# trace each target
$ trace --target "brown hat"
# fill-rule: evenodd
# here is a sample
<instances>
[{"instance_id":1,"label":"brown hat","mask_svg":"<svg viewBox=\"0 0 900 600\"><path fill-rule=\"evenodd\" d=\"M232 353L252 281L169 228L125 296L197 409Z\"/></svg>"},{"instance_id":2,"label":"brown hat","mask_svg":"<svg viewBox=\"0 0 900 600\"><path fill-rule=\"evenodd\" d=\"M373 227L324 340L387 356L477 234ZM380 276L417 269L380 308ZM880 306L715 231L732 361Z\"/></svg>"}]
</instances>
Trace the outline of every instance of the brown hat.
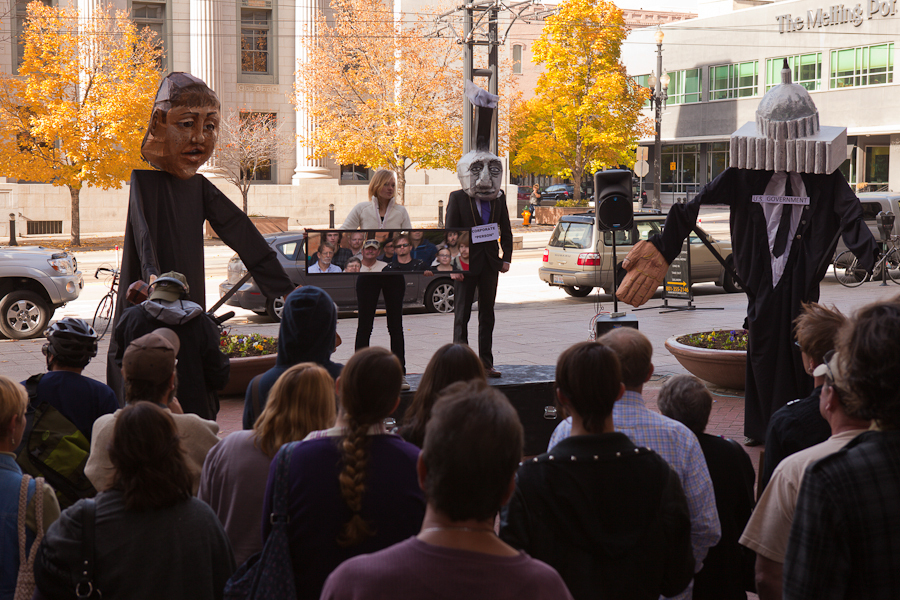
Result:
<instances>
[{"instance_id":1,"label":"brown hat","mask_svg":"<svg viewBox=\"0 0 900 600\"><path fill-rule=\"evenodd\" d=\"M189 288L186 277L182 274L174 271L171 271L163 274L152 283L152 291L148 299L154 300L159 299L170 301L174 301L179 299L185 294L189 293Z\"/></svg>"},{"instance_id":2,"label":"brown hat","mask_svg":"<svg viewBox=\"0 0 900 600\"><path fill-rule=\"evenodd\" d=\"M132 341L125 350L123 358L123 375L125 379L149 381L155 383L160 383L168 379L175 370L176 358L180 348L180 342L176 333L169 328L161 328Z\"/></svg>"}]
</instances>

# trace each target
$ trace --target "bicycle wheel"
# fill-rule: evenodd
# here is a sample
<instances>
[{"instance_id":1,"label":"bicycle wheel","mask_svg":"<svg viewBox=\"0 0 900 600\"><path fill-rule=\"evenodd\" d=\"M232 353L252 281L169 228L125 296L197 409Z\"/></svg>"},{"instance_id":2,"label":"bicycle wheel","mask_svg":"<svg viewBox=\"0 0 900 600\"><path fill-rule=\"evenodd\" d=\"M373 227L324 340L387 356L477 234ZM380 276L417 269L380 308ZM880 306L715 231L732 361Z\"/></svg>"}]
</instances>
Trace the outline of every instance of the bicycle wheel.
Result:
<instances>
[{"instance_id":1,"label":"bicycle wheel","mask_svg":"<svg viewBox=\"0 0 900 600\"><path fill-rule=\"evenodd\" d=\"M896 284L900 285L900 251L896 248L892 248L888 253L885 263L887 270L888 278Z\"/></svg>"},{"instance_id":2,"label":"bicycle wheel","mask_svg":"<svg viewBox=\"0 0 900 600\"><path fill-rule=\"evenodd\" d=\"M853 288L862 284L866 278L866 271L858 266L858 260L853 253L849 251L844 251L835 258L833 266L835 276L839 283L847 287Z\"/></svg>"},{"instance_id":3,"label":"bicycle wheel","mask_svg":"<svg viewBox=\"0 0 900 600\"><path fill-rule=\"evenodd\" d=\"M95 312L92 322L92 326L98 335L98 342L105 335L113 319L114 313L114 297L110 292L102 299Z\"/></svg>"}]
</instances>

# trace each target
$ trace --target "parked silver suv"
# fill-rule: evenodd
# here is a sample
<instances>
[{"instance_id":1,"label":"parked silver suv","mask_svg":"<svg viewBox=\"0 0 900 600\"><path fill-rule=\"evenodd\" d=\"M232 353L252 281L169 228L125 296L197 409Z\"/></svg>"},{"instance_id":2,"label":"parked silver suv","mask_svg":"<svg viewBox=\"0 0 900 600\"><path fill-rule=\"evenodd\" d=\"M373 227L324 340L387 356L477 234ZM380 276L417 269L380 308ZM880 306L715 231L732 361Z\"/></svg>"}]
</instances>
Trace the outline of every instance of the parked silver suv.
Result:
<instances>
[{"instance_id":1,"label":"parked silver suv","mask_svg":"<svg viewBox=\"0 0 900 600\"><path fill-rule=\"evenodd\" d=\"M41 336L49 323L56 309L77 298L83 289L82 273L78 271L75 257L67 252L32 246L0 246L0 332L10 339L22 339Z\"/></svg>"},{"instance_id":2,"label":"parked silver suv","mask_svg":"<svg viewBox=\"0 0 900 600\"><path fill-rule=\"evenodd\" d=\"M594 212L564 216L559 221L543 254L543 263L539 270L539 277L550 285L562 287L569 295L579 297L587 296L594 287L600 287L612 294L613 282L612 232L603 232L603 236L597 235ZM730 292L741 291L737 284L693 231L690 235L691 251L691 283L713 282ZM620 282L624 275L621 264L634 244L662 231L667 215L661 214L635 213L633 226L629 231L616 231L616 248L617 276ZM732 261L731 242L719 241L702 232L727 262Z\"/></svg>"}]
</instances>

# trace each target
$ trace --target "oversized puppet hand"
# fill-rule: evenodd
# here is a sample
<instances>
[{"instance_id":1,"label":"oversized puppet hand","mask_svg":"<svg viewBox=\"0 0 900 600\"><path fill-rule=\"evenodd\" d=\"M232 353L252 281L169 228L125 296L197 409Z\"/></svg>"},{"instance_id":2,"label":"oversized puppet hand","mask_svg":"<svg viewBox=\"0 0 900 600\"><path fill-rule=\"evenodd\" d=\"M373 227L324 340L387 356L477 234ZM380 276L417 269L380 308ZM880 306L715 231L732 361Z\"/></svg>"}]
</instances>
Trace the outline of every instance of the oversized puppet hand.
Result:
<instances>
[{"instance_id":1,"label":"oversized puppet hand","mask_svg":"<svg viewBox=\"0 0 900 600\"><path fill-rule=\"evenodd\" d=\"M622 264L627 273L618 289L617 298L635 307L639 307L651 298L664 279L669 266L657 248L651 243L647 241L640 241L633 247Z\"/></svg>"}]
</instances>

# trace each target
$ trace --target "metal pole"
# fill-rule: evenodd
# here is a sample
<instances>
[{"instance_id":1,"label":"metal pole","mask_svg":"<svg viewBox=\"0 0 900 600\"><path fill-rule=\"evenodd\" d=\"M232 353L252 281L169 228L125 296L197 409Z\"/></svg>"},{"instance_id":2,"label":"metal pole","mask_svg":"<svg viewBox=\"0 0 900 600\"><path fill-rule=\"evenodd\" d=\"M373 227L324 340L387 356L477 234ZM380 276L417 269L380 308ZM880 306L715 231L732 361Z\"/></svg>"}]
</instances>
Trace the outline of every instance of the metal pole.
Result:
<instances>
[{"instance_id":1,"label":"metal pole","mask_svg":"<svg viewBox=\"0 0 900 600\"><path fill-rule=\"evenodd\" d=\"M657 77L656 86L654 94L655 114L654 168L654 196L652 204L653 208L657 210L661 210L661 117L662 92L662 43L657 43Z\"/></svg>"},{"instance_id":2,"label":"metal pole","mask_svg":"<svg viewBox=\"0 0 900 600\"><path fill-rule=\"evenodd\" d=\"M438 203L438 228L444 228L444 211L443 200L439 198Z\"/></svg>"},{"instance_id":3,"label":"metal pole","mask_svg":"<svg viewBox=\"0 0 900 600\"><path fill-rule=\"evenodd\" d=\"M499 12L497 8L492 8L490 12L489 31L490 50L489 51L489 67L491 74L489 84L489 92L495 95L499 95L498 72L498 48L499 44L498 35L498 24ZM498 125L497 110L493 111L492 132L492 137L490 145L490 149L493 154L497 155L498 151Z\"/></svg>"},{"instance_id":4,"label":"metal pole","mask_svg":"<svg viewBox=\"0 0 900 600\"><path fill-rule=\"evenodd\" d=\"M16 228L15 213L9 213L10 222L9 232L10 230L10 241L9 246L17 246L18 244L16 240Z\"/></svg>"},{"instance_id":5,"label":"metal pole","mask_svg":"<svg viewBox=\"0 0 900 600\"><path fill-rule=\"evenodd\" d=\"M464 81L473 81L473 46L471 38L473 34L473 14L474 10L470 3L465 9L463 35L463 55ZM469 153L473 146L472 133L473 107L468 98L463 93L463 154Z\"/></svg>"},{"instance_id":6,"label":"metal pole","mask_svg":"<svg viewBox=\"0 0 900 600\"><path fill-rule=\"evenodd\" d=\"M330 229L334 229L335 225L335 211L334 204L329 204L329 227Z\"/></svg>"}]
</instances>

